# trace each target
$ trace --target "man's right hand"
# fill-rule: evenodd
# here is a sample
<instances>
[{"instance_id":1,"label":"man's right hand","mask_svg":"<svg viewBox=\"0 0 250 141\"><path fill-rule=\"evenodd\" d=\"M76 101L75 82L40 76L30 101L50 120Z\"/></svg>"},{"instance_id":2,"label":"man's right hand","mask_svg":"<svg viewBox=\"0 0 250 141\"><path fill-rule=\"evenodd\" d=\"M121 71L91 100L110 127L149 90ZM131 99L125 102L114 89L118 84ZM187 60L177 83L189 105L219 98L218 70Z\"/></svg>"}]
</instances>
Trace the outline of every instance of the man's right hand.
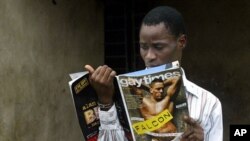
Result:
<instances>
[{"instance_id":1,"label":"man's right hand","mask_svg":"<svg viewBox=\"0 0 250 141\"><path fill-rule=\"evenodd\" d=\"M89 70L89 79L90 83L97 93L99 102L103 104L111 104L113 103L114 87L113 80L116 74L116 72L106 65L100 66L95 70L92 66L88 65L85 65L85 68L88 72Z\"/></svg>"}]
</instances>

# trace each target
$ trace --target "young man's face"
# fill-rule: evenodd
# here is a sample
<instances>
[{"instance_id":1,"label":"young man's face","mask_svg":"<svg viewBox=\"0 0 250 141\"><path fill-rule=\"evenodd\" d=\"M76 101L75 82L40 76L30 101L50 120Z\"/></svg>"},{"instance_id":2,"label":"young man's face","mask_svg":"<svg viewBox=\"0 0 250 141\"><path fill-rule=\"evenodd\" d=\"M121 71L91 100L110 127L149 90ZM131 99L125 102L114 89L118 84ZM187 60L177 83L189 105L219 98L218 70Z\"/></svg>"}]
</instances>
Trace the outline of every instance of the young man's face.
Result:
<instances>
[{"instance_id":1,"label":"young man's face","mask_svg":"<svg viewBox=\"0 0 250 141\"><path fill-rule=\"evenodd\" d=\"M172 62L177 60L181 61L182 50L185 46L186 42L186 38L185 35L179 36L178 38L171 34L165 26L164 23L160 23L160 24L148 26L143 24L141 27L140 34L139 39L140 37L140 52L141 56L147 68L161 65Z\"/></svg>"}]
</instances>

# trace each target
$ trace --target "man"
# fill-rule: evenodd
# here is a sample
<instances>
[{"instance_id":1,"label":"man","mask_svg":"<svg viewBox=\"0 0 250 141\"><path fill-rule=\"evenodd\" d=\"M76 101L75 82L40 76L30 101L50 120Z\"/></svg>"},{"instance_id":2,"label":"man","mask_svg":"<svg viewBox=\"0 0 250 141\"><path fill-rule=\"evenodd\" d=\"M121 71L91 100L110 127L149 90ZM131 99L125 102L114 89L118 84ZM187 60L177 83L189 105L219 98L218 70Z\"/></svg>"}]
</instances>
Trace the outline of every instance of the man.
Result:
<instances>
[{"instance_id":1,"label":"man","mask_svg":"<svg viewBox=\"0 0 250 141\"><path fill-rule=\"evenodd\" d=\"M163 6L152 9L143 19L140 29L140 54L147 68L153 67L172 62L177 60L181 61L182 51L185 48L187 41L186 33L183 19L180 13L174 9L166 6ZM189 81L185 77L185 73L183 72L184 80L183 81L186 91L190 116L186 116L182 119L189 125L189 129L185 131L180 139L182 141L222 141L223 136L222 115L221 103L214 95L202 88ZM100 110L100 118L112 122L109 120L116 120L115 126L109 126L112 124L105 125L101 123L100 133L101 133L99 140L105 140L105 138L103 138L104 132L111 137L107 140L112 140L112 135L113 133L122 134L122 129L119 125L119 122L117 118L112 117L110 113L116 113L114 106L110 107L113 103L114 88L113 81L116 74L114 70L105 65L103 66L99 66L96 70L89 65L84 66L90 73L90 82L95 89L98 95L99 101L106 111ZM111 118L106 118L110 116Z\"/></svg>"}]
</instances>

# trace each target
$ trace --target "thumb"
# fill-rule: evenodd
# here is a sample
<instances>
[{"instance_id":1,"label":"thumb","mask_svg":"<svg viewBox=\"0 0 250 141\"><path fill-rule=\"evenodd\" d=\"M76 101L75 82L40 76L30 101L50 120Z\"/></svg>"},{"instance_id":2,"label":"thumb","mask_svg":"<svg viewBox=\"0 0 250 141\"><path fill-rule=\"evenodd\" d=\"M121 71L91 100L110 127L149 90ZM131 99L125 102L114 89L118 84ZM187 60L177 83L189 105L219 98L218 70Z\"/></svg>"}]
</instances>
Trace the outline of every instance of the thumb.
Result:
<instances>
[{"instance_id":1,"label":"thumb","mask_svg":"<svg viewBox=\"0 0 250 141\"><path fill-rule=\"evenodd\" d=\"M95 71L93 67L89 65L85 65L84 68L88 71L89 71L90 74L94 73L94 71Z\"/></svg>"},{"instance_id":2,"label":"thumb","mask_svg":"<svg viewBox=\"0 0 250 141\"><path fill-rule=\"evenodd\" d=\"M188 124L192 126L196 125L197 124L195 120L192 118L186 115L183 117L183 120Z\"/></svg>"}]
</instances>

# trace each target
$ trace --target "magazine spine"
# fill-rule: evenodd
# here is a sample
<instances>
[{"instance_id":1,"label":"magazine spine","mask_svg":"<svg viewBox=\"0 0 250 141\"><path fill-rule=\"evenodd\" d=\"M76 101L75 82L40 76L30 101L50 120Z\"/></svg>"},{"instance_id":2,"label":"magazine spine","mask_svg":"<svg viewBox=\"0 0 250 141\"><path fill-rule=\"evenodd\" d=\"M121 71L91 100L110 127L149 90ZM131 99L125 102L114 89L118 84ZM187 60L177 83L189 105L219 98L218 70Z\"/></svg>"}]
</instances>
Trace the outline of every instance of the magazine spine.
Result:
<instances>
[{"instance_id":1,"label":"magazine spine","mask_svg":"<svg viewBox=\"0 0 250 141\"><path fill-rule=\"evenodd\" d=\"M122 98L123 103L125 108L126 115L130 126L128 127L130 128L133 140L134 141L136 141L134 133L132 126L132 125L129 114L127 107L127 106L123 92L121 85L120 86L119 82L118 83L119 91ZM116 76L116 80L119 81L119 77L120 76Z\"/></svg>"}]
</instances>

